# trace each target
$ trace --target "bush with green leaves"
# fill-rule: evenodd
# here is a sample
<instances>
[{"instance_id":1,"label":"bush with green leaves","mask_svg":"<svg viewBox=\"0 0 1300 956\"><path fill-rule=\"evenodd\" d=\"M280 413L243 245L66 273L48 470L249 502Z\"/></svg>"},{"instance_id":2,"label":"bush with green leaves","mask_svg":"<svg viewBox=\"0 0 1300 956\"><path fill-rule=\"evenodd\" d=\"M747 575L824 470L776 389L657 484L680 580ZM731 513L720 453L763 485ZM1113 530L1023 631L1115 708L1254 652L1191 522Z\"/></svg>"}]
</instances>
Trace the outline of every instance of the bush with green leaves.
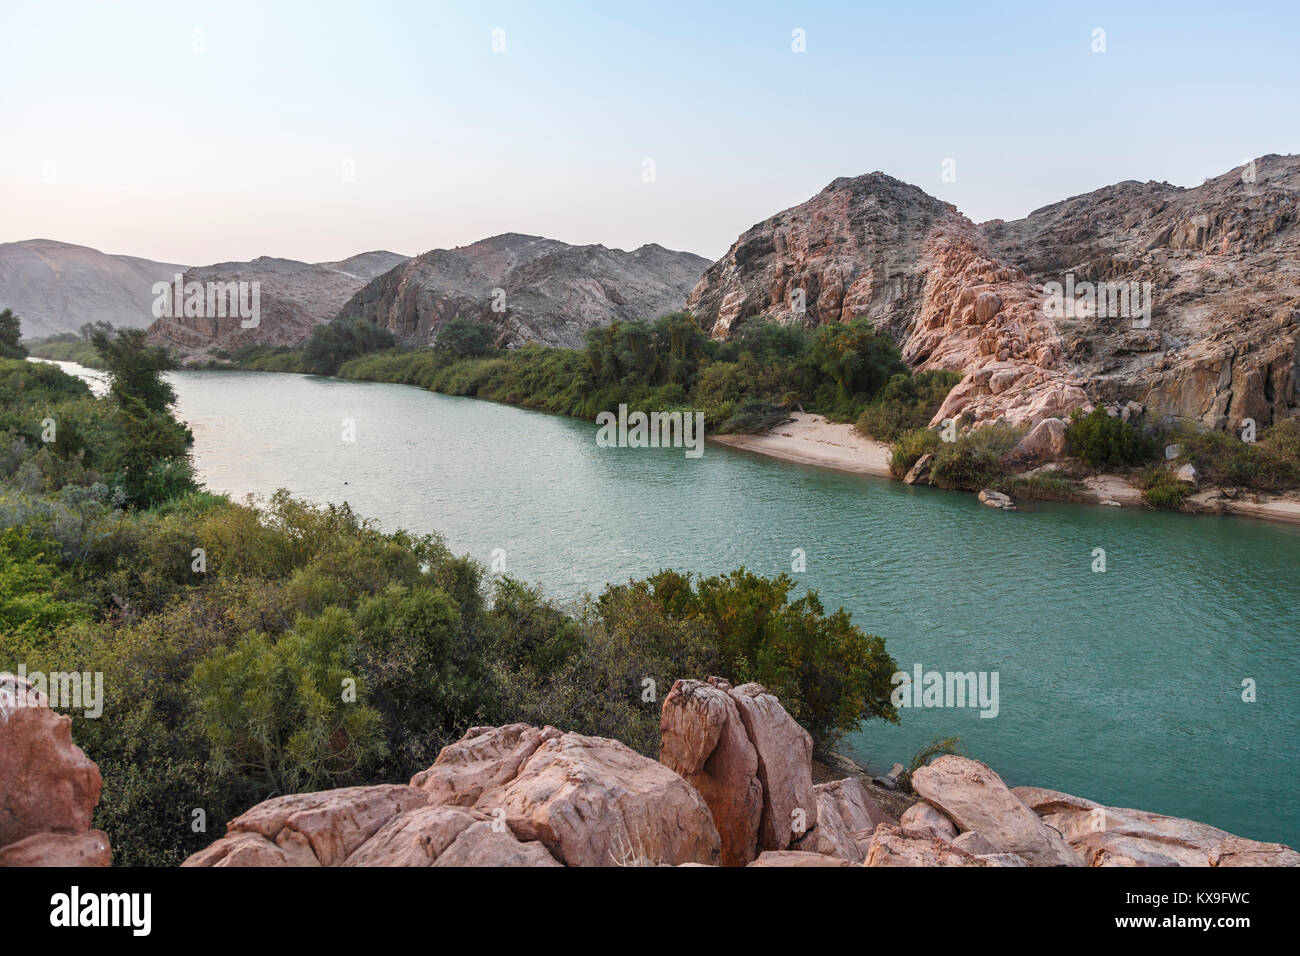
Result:
<instances>
[{"instance_id":1,"label":"bush with green leaves","mask_svg":"<svg viewBox=\"0 0 1300 956\"><path fill-rule=\"evenodd\" d=\"M906 432L927 427L953 387L961 381L961 373L937 370L914 374L894 374L876 394L857 419L856 427L859 432L878 441L894 442Z\"/></svg>"},{"instance_id":2,"label":"bush with green leaves","mask_svg":"<svg viewBox=\"0 0 1300 956\"><path fill-rule=\"evenodd\" d=\"M1069 451L1093 468L1132 466L1148 456L1151 450L1149 443L1133 425L1117 416L1111 416L1103 406L1099 405L1086 415L1078 408L1072 414L1066 432Z\"/></svg>"}]
</instances>

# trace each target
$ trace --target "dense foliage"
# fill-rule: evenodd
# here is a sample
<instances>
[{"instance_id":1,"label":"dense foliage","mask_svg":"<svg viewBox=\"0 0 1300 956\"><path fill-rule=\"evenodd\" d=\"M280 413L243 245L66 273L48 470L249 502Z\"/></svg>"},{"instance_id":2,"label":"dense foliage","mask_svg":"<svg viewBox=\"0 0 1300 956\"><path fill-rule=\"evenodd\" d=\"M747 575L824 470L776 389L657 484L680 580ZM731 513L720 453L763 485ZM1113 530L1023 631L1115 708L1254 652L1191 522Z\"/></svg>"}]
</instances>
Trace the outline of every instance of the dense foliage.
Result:
<instances>
[{"instance_id":1,"label":"dense foliage","mask_svg":"<svg viewBox=\"0 0 1300 956\"><path fill-rule=\"evenodd\" d=\"M583 350L550 348L532 344L508 351L489 348L490 330L464 319L443 327L433 349L400 349L362 356L344 364L339 373L344 377L411 384L449 394L466 395L588 418L626 403L630 410L655 411L691 410L704 412L707 429L714 432L762 432L785 420L792 409L818 413L838 421L853 421L893 379L893 391L909 404L928 403L955 381L948 372L928 376L917 390L906 387L910 377L892 340L865 320L806 329L761 318L746 321L729 342L710 339L688 313L672 313L651 322L627 321L590 330ZM903 419L915 412L888 408L882 414ZM892 406L892 397L876 403Z\"/></svg>"},{"instance_id":2,"label":"dense foliage","mask_svg":"<svg viewBox=\"0 0 1300 956\"><path fill-rule=\"evenodd\" d=\"M814 592L797 596L788 577L765 578L745 570L699 580L667 570L562 607L531 586L452 555L437 536L382 532L344 506L313 507L281 492L265 503L236 503L197 491L187 478L143 496L125 493L129 480L113 469L123 448L160 455L142 472L189 471L183 454L155 440L172 420L160 362L134 335L115 334L103 344L114 378L111 394L96 400L81 382L48 365L0 360L0 427L7 430L0 479L0 669L103 672L106 701L99 719L73 712L75 741L99 764L105 785L94 823L109 832L119 864L173 864L211 841L224 821L270 795L313 788L407 780L472 725L525 721L621 739L650 756L657 755L660 703L675 679L719 673L769 686L825 748L866 718L898 719L889 699L894 666L881 639L861 632L843 610L827 613ZM51 416L59 421L58 442L40 443L40 421ZM209 830L195 832L195 810L202 810Z\"/></svg>"},{"instance_id":3,"label":"dense foliage","mask_svg":"<svg viewBox=\"0 0 1300 956\"><path fill-rule=\"evenodd\" d=\"M1138 463L1152 452L1150 444L1134 426L1120 417L1110 415L1103 406L1098 405L1087 415L1077 408L1073 413L1066 431L1070 452L1092 467L1130 466Z\"/></svg>"}]
</instances>

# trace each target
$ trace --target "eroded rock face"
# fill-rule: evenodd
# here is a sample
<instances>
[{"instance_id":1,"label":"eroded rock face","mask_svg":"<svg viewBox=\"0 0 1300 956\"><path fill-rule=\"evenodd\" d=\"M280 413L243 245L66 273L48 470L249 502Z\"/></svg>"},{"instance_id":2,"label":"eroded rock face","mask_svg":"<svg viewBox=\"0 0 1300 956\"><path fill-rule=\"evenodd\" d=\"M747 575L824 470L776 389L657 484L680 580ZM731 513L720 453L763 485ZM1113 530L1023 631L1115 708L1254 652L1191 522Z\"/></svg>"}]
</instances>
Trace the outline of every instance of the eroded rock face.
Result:
<instances>
[{"instance_id":1,"label":"eroded rock face","mask_svg":"<svg viewBox=\"0 0 1300 956\"><path fill-rule=\"evenodd\" d=\"M662 708L660 762L675 771L699 791L710 810L721 839L721 861L723 866L742 866L753 860L757 852L759 827L763 808L763 790L758 778L758 756L724 681L707 682L678 680L664 700Z\"/></svg>"},{"instance_id":2,"label":"eroded rock face","mask_svg":"<svg viewBox=\"0 0 1300 956\"><path fill-rule=\"evenodd\" d=\"M50 709L47 697L34 689L28 681L8 673L0 674L0 865L109 865L109 844L105 833L91 829L92 816L100 796L102 782L98 767L71 740L71 719Z\"/></svg>"},{"instance_id":3,"label":"eroded rock face","mask_svg":"<svg viewBox=\"0 0 1300 956\"><path fill-rule=\"evenodd\" d=\"M257 866L648 865L719 861L719 836L702 797L676 773L615 741L515 724L497 728L473 728L466 737L444 749L433 766L414 777L412 784L347 788L275 798L258 805L229 823L226 836L184 862L185 866Z\"/></svg>"},{"instance_id":4,"label":"eroded rock face","mask_svg":"<svg viewBox=\"0 0 1300 956\"><path fill-rule=\"evenodd\" d=\"M776 697L768 693L759 685L750 683L735 688L731 693L758 758L758 775L763 791L763 806L758 843L762 849L782 850L817 824L817 800L811 780L812 738L783 708ZM796 811L800 812L804 825L803 831L798 831Z\"/></svg>"},{"instance_id":5,"label":"eroded rock face","mask_svg":"<svg viewBox=\"0 0 1300 956\"><path fill-rule=\"evenodd\" d=\"M959 830L952 820L928 803L923 801L908 808L900 817L900 824L905 828L928 833L936 838L951 842L957 837Z\"/></svg>"},{"instance_id":6,"label":"eroded rock face","mask_svg":"<svg viewBox=\"0 0 1300 956\"><path fill-rule=\"evenodd\" d=\"M927 831L910 830L902 827L882 824L875 829L872 841L867 851L864 865L870 867L977 867L996 865L952 844L933 836Z\"/></svg>"},{"instance_id":7,"label":"eroded rock face","mask_svg":"<svg viewBox=\"0 0 1300 956\"><path fill-rule=\"evenodd\" d=\"M102 831L94 829L74 834L46 832L34 834L14 843L0 847L0 867L108 867L111 863L111 850L107 835Z\"/></svg>"},{"instance_id":8,"label":"eroded rock face","mask_svg":"<svg viewBox=\"0 0 1300 956\"><path fill-rule=\"evenodd\" d=\"M520 842L508 828L499 827L487 822L477 822L464 829L434 863L436 867L562 867L539 842Z\"/></svg>"},{"instance_id":9,"label":"eroded rock face","mask_svg":"<svg viewBox=\"0 0 1300 956\"><path fill-rule=\"evenodd\" d=\"M1042 818L1043 822L1059 831L1088 866L1300 866L1300 855L1285 845L1246 840L1204 823L1138 810L1105 806L1090 800L1043 788L1019 787L1011 792Z\"/></svg>"},{"instance_id":10,"label":"eroded rock face","mask_svg":"<svg viewBox=\"0 0 1300 956\"><path fill-rule=\"evenodd\" d=\"M786 850L784 851L764 851L752 862L748 864L749 867L768 868L801 867L841 867L855 865L853 861L815 852Z\"/></svg>"},{"instance_id":11,"label":"eroded rock face","mask_svg":"<svg viewBox=\"0 0 1300 956\"><path fill-rule=\"evenodd\" d=\"M486 792L515 778L520 768L544 741L560 736L560 732L551 726L540 729L521 723L498 727L472 727L461 740L444 748L430 768L415 775L410 784L427 792L432 802L473 806Z\"/></svg>"},{"instance_id":12,"label":"eroded rock face","mask_svg":"<svg viewBox=\"0 0 1300 956\"><path fill-rule=\"evenodd\" d=\"M1219 428L1236 428L1246 416L1268 425L1300 406L1297 341L1300 327L1300 156L1265 156L1253 162L1249 182L1238 168L1190 190L1163 183L1122 183L1045 207L1022 220L975 225L949 205L881 173L836 180L816 196L745 231L691 292L689 306L716 338L732 335L748 318L762 315L809 326L866 317L895 336L913 368L958 370L966 376L946 400L935 422L968 413L980 420L1033 425L1097 403L1140 403L1153 417L1172 416ZM1104 283L1150 290L1150 318L1110 314L1108 292L1102 309L1092 308L1083 292L1071 296L1067 313L1046 306L1048 283L1066 283Z\"/></svg>"},{"instance_id":13,"label":"eroded rock face","mask_svg":"<svg viewBox=\"0 0 1300 956\"><path fill-rule=\"evenodd\" d=\"M1016 853L1034 866L1080 866L1080 859L1059 832L1052 829L1009 789L992 769L977 761L954 755L945 755L912 773L912 786L925 801L940 810L963 831L977 830L998 852Z\"/></svg>"},{"instance_id":14,"label":"eroded rock face","mask_svg":"<svg viewBox=\"0 0 1300 956\"><path fill-rule=\"evenodd\" d=\"M569 733L544 741L510 782L483 795L475 806L490 813L501 809L510 828L521 841L539 840L560 862L570 866L677 864L685 862L717 863L721 842L708 807L700 794L674 771L633 751L618 741Z\"/></svg>"}]
</instances>

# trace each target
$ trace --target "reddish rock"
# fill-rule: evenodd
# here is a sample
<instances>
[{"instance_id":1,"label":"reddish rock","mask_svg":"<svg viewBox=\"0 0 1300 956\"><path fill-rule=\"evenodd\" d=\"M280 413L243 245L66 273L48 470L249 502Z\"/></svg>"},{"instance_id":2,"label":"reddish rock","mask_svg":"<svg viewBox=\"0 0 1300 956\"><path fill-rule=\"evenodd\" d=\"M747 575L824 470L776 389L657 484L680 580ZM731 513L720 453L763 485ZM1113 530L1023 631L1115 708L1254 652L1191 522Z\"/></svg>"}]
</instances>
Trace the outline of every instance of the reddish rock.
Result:
<instances>
[{"instance_id":1,"label":"reddish rock","mask_svg":"<svg viewBox=\"0 0 1300 956\"><path fill-rule=\"evenodd\" d=\"M90 828L93 811L99 800L102 783L98 768L71 740L71 718L51 710L47 698L26 681L10 674L0 674L0 847L38 833L81 834Z\"/></svg>"},{"instance_id":2,"label":"reddish rock","mask_svg":"<svg viewBox=\"0 0 1300 956\"><path fill-rule=\"evenodd\" d=\"M451 845L435 860L434 867L561 867L540 842L520 842L507 827L495 827L490 822L477 822L462 831Z\"/></svg>"},{"instance_id":3,"label":"reddish rock","mask_svg":"<svg viewBox=\"0 0 1300 956\"><path fill-rule=\"evenodd\" d=\"M520 768L544 741L560 736L560 732L551 726L540 729L521 723L498 727L472 727L460 741L443 748L432 766L411 778L410 785L429 793L429 802L471 806L487 792L512 780L517 776Z\"/></svg>"},{"instance_id":4,"label":"reddish rock","mask_svg":"<svg viewBox=\"0 0 1300 956\"><path fill-rule=\"evenodd\" d=\"M370 787L355 787L277 797L257 805L228 824L226 837L187 859L184 866L292 865L338 866L399 814L429 805L427 793L405 785L382 785Z\"/></svg>"},{"instance_id":5,"label":"reddish rock","mask_svg":"<svg viewBox=\"0 0 1300 956\"><path fill-rule=\"evenodd\" d=\"M867 852L864 865L870 867L977 867L995 865L932 835L927 832L907 829L882 823L876 830Z\"/></svg>"},{"instance_id":6,"label":"reddish rock","mask_svg":"<svg viewBox=\"0 0 1300 956\"><path fill-rule=\"evenodd\" d=\"M816 852L788 850L784 851L765 851L747 866L759 868L809 867L841 867L854 865L852 861Z\"/></svg>"},{"instance_id":7,"label":"reddish rock","mask_svg":"<svg viewBox=\"0 0 1300 956\"><path fill-rule=\"evenodd\" d=\"M75 834L45 832L34 834L14 843L0 847L0 867L108 867L112 861L108 836L100 830L89 830Z\"/></svg>"},{"instance_id":8,"label":"reddish rock","mask_svg":"<svg viewBox=\"0 0 1300 956\"><path fill-rule=\"evenodd\" d=\"M678 773L699 791L709 808L721 840L721 863L725 866L743 866L755 858L764 796L758 777L758 758L736 705L721 681L708 683L679 679L662 703L660 762Z\"/></svg>"},{"instance_id":9,"label":"reddish rock","mask_svg":"<svg viewBox=\"0 0 1300 956\"><path fill-rule=\"evenodd\" d=\"M501 809L511 830L522 841L539 840L556 859L569 866L652 865L689 862L718 863L721 843L709 809L700 794L677 773L613 740L569 733L545 741L522 767L516 779L483 795L476 807L490 814Z\"/></svg>"},{"instance_id":10,"label":"reddish rock","mask_svg":"<svg viewBox=\"0 0 1300 956\"><path fill-rule=\"evenodd\" d=\"M927 802L940 810L963 831L976 830L1000 852L1016 853L1035 866L1079 866L1082 862L1059 832L1048 826L1024 803L1007 788L999 776L986 765L968 758L954 755L945 755L912 773L912 786Z\"/></svg>"},{"instance_id":11,"label":"reddish rock","mask_svg":"<svg viewBox=\"0 0 1300 956\"><path fill-rule=\"evenodd\" d=\"M793 841L817 825L817 801L811 778L812 738L783 708L776 697L768 693L759 685L751 683L733 689L730 693L737 706L748 737L755 747L758 759L758 775L763 791L763 807L759 835L759 846L763 849L783 850L789 848ZM802 811L803 829L796 833L796 811Z\"/></svg>"}]
</instances>

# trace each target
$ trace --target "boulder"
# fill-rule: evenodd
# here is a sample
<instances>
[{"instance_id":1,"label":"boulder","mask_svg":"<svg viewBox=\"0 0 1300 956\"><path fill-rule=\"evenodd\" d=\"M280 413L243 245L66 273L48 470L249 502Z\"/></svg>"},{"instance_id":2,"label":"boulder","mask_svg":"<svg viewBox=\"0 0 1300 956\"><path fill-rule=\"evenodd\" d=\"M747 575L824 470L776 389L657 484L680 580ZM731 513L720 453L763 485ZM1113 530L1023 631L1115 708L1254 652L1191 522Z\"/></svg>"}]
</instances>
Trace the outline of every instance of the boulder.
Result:
<instances>
[{"instance_id":1,"label":"boulder","mask_svg":"<svg viewBox=\"0 0 1300 956\"><path fill-rule=\"evenodd\" d=\"M1300 854L1289 847L1278 843L1264 843L1230 836L1215 848L1209 855L1209 865L1215 867L1300 867Z\"/></svg>"},{"instance_id":2,"label":"boulder","mask_svg":"<svg viewBox=\"0 0 1300 956\"><path fill-rule=\"evenodd\" d=\"M1214 859L1225 858L1236 860L1232 865L1280 865L1289 856L1300 860L1291 849L1282 845L1246 840L1204 823L1135 809L1102 806L1092 801L1050 791L1032 791L1030 805L1041 815L1043 822L1059 831L1088 866L1165 866L1202 867L1216 865Z\"/></svg>"},{"instance_id":3,"label":"boulder","mask_svg":"<svg viewBox=\"0 0 1300 956\"><path fill-rule=\"evenodd\" d=\"M90 829L93 811L99 800L102 782L98 767L71 740L71 719L50 709L48 699L25 679L8 673L0 674L0 847L39 833L81 834Z\"/></svg>"},{"instance_id":4,"label":"boulder","mask_svg":"<svg viewBox=\"0 0 1300 956\"><path fill-rule=\"evenodd\" d=\"M1014 510L1015 506L1013 501L1007 494L990 489L982 489L978 495L978 500L987 506L1007 510Z\"/></svg>"},{"instance_id":5,"label":"boulder","mask_svg":"<svg viewBox=\"0 0 1300 956\"><path fill-rule=\"evenodd\" d=\"M756 857L759 827L763 808L763 791L758 776L758 758L735 703L719 679L709 682L678 680L664 700L661 718L660 762L679 774L699 792L709 808L721 840L721 863L725 866L743 866Z\"/></svg>"},{"instance_id":6,"label":"boulder","mask_svg":"<svg viewBox=\"0 0 1300 956\"><path fill-rule=\"evenodd\" d=\"M764 800L759 835L759 846L763 849L784 850L803 833L816 826L817 804L811 777L812 738L782 707L776 697L768 693L759 685L751 683L733 689L730 693L737 706L748 736L757 753L759 780L762 786ZM797 810L802 810L804 829L799 834L795 832Z\"/></svg>"},{"instance_id":7,"label":"boulder","mask_svg":"<svg viewBox=\"0 0 1300 956\"><path fill-rule=\"evenodd\" d=\"M720 839L707 804L696 790L674 771L641 755L615 740L568 733L543 741L512 781L483 795L475 806L491 815L500 808L509 827L521 841L540 841L556 859L568 866L597 866L649 864L718 863L720 855Z\"/></svg>"},{"instance_id":8,"label":"boulder","mask_svg":"<svg viewBox=\"0 0 1300 956\"><path fill-rule=\"evenodd\" d=\"M818 796L818 820L820 825L822 806L829 806L849 831L867 829L872 830L881 823L896 824L895 820L878 805L864 782L860 778L850 777L814 786L814 790Z\"/></svg>"},{"instance_id":9,"label":"boulder","mask_svg":"<svg viewBox=\"0 0 1300 956\"><path fill-rule=\"evenodd\" d=\"M424 806L400 813L391 819L346 858L343 865L349 867L385 866L396 867L425 867L433 865L452 844L468 829L477 824L491 825L483 813L454 805Z\"/></svg>"},{"instance_id":10,"label":"boulder","mask_svg":"<svg viewBox=\"0 0 1300 956\"><path fill-rule=\"evenodd\" d=\"M911 485L928 486L930 482L930 474L935 456L931 453L926 453L917 459L904 478L905 483Z\"/></svg>"},{"instance_id":11,"label":"boulder","mask_svg":"<svg viewBox=\"0 0 1300 956\"><path fill-rule=\"evenodd\" d=\"M882 824L876 828L863 865L870 867L978 867L994 865L950 843L933 836L927 831L912 830L887 824Z\"/></svg>"},{"instance_id":12,"label":"boulder","mask_svg":"<svg viewBox=\"0 0 1300 956\"><path fill-rule=\"evenodd\" d=\"M931 805L923 801L910 807L901 815L899 823L907 829L927 833L939 839L951 842L958 836L958 829L951 819Z\"/></svg>"},{"instance_id":13,"label":"boulder","mask_svg":"<svg viewBox=\"0 0 1300 956\"><path fill-rule=\"evenodd\" d=\"M854 865L850 861L815 852L787 851L765 851L747 866L751 867L770 868L777 867L840 867Z\"/></svg>"},{"instance_id":14,"label":"boulder","mask_svg":"<svg viewBox=\"0 0 1300 956\"><path fill-rule=\"evenodd\" d=\"M523 764L544 741L558 737L561 732L550 726L540 729L521 723L498 727L472 727L460 741L443 748L432 766L412 777L410 784L428 793L431 803L448 803L471 807L486 792L515 778Z\"/></svg>"},{"instance_id":15,"label":"boulder","mask_svg":"<svg viewBox=\"0 0 1300 956\"><path fill-rule=\"evenodd\" d=\"M0 867L108 867L112 861L108 836L100 830L89 830L81 833L73 834L48 832L33 834L23 839L0 848Z\"/></svg>"},{"instance_id":16,"label":"boulder","mask_svg":"<svg viewBox=\"0 0 1300 956\"><path fill-rule=\"evenodd\" d=\"M1067 455L1068 445L1066 436L1067 424L1060 418L1049 417L1040 421L1022 438L1013 451L1013 457L1026 462L1043 462L1059 460Z\"/></svg>"},{"instance_id":17,"label":"boulder","mask_svg":"<svg viewBox=\"0 0 1300 956\"><path fill-rule=\"evenodd\" d=\"M438 856L433 866L440 867L561 867L540 842L520 842L508 828L495 827L489 822L480 821L472 824L460 833L447 849Z\"/></svg>"},{"instance_id":18,"label":"boulder","mask_svg":"<svg viewBox=\"0 0 1300 956\"><path fill-rule=\"evenodd\" d=\"M257 805L228 824L226 836L186 860L182 866L338 866L398 815L429 805L429 795L414 787L402 785L381 785L369 787L355 787L277 797Z\"/></svg>"},{"instance_id":19,"label":"boulder","mask_svg":"<svg viewBox=\"0 0 1300 956\"><path fill-rule=\"evenodd\" d=\"M912 773L912 784L917 793L951 819L963 831L974 830L982 834L997 851L1015 853L1034 866L1079 866L1082 862L1060 833L1048 826L1023 802L1009 790L998 775L983 763L956 755L945 755Z\"/></svg>"}]
</instances>

